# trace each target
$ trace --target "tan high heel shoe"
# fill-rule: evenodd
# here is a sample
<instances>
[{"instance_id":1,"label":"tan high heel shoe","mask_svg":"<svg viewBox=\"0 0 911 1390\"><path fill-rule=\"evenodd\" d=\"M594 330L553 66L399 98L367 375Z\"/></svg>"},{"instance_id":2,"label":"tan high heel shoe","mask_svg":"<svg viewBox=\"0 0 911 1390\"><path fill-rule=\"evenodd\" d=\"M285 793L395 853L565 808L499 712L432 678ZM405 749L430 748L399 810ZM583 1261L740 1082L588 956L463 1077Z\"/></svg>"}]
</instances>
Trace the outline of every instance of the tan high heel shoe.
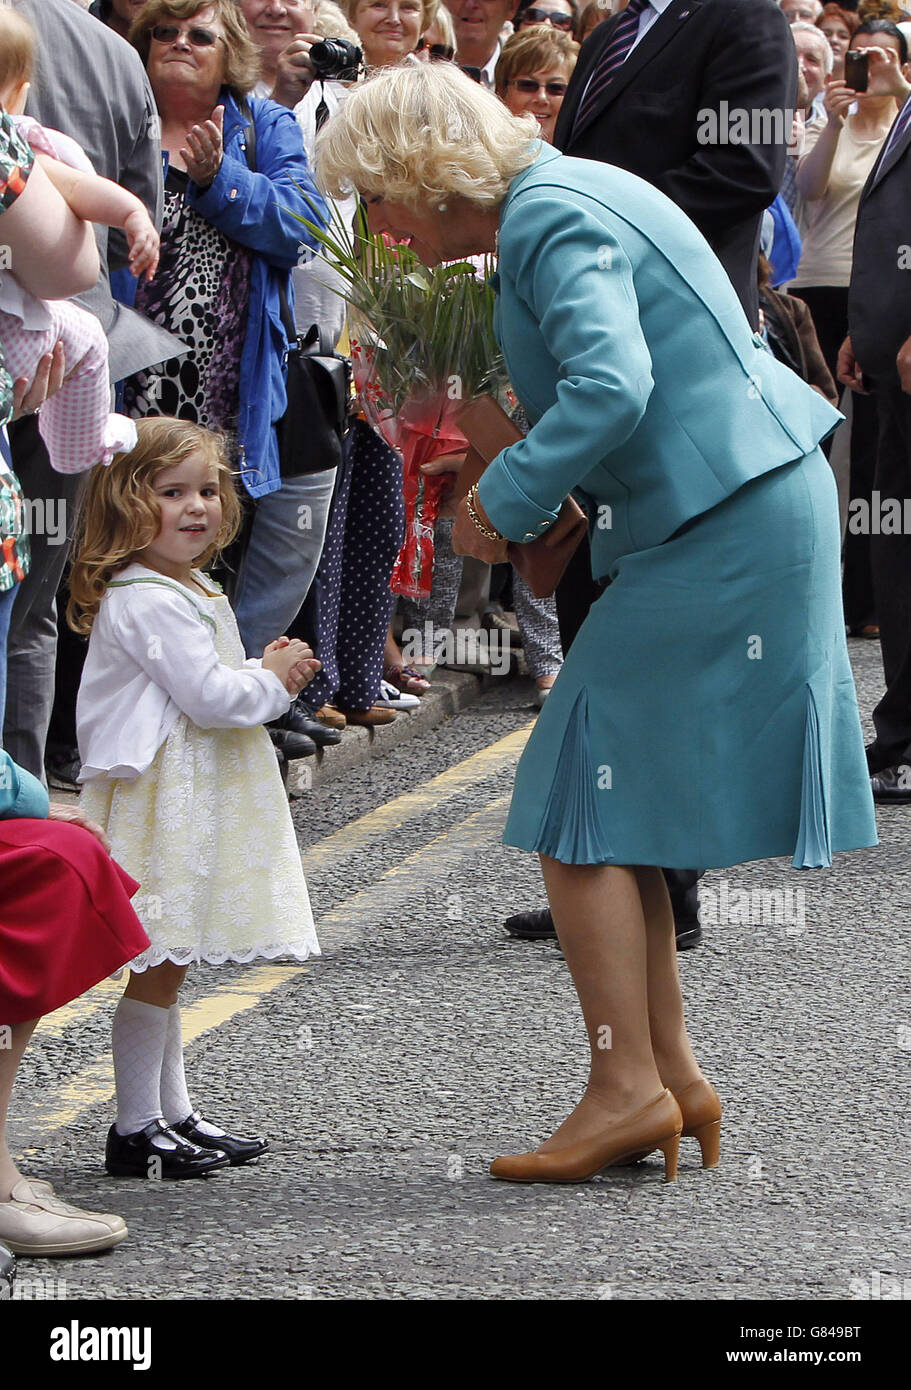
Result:
<instances>
[{"instance_id":1,"label":"tan high heel shoe","mask_svg":"<svg viewBox=\"0 0 911 1390\"><path fill-rule=\"evenodd\" d=\"M544 1153L536 1152L500 1157L491 1165L490 1172L493 1177L516 1182L581 1182L593 1177L609 1166L631 1162L661 1148L665 1162L665 1181L676 1180L679 1142L683 1123L680 1108L671 1092L665 1089L650 1103L625 1119L609 1127L598 1138Z\"/></svg>"},{"instance_id":2,"label":"tan high heel shoe","mask_svg":"<svg viewBox=\"0 0 911 1390\"><path fill-rule=\"evenodd\" d=\"M719 1161L722 1106L716 1091L707 1081L699 1079L674 1094L681 1111L683 1122L682 1137L696 1137L700 1145L703 1169L717 1166Z\"/></svg>"}]
</instances>

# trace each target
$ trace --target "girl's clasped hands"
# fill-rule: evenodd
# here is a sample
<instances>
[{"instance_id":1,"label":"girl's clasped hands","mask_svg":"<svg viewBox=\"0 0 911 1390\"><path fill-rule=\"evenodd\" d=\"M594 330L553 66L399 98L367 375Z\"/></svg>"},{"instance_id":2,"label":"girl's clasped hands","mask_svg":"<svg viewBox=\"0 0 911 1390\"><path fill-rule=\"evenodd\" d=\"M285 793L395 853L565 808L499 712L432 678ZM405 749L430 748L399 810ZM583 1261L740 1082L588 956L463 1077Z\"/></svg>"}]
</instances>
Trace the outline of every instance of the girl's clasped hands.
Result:
<instances>
[{"instance_id":1,"label":"girl's clasped hands","mask_svg":"<svg viewBox=\"0 0 911 1390\"><path fill-rule=\"evenodd\" d=\"M262 662L263 668L274 672L282 682L290 694L295 695L309 683L321 668L321 662L315 658L311 646L298 639L290 639L285 635L267 645L264 650Z\"/></svg>"}]
</instances>

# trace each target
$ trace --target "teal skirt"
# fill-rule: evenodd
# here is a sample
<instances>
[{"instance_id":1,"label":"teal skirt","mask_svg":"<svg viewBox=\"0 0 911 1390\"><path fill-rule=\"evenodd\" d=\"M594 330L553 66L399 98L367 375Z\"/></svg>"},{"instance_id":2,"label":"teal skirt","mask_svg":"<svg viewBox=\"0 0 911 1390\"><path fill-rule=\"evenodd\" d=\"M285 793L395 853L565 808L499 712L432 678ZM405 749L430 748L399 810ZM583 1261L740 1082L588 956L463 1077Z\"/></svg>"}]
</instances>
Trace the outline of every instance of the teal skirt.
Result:
<instances>
[{"instance_id":1,"label":"teal skirt","mask_svg":"<svg viewBox=\"0 0 911 1390\"><path fill-rule=\"evenodd\" d=\"M691 521L664 544L619 558L609 575L611 582L583 623L519 762L504 842L569 863L711 868L788 855L796 868L829 865L833 852L874 846L878 839L854 685L847 652L840 586L840 533L835 478L819 450L754 480L718 506Z\"/></svg>"}]
</instances>

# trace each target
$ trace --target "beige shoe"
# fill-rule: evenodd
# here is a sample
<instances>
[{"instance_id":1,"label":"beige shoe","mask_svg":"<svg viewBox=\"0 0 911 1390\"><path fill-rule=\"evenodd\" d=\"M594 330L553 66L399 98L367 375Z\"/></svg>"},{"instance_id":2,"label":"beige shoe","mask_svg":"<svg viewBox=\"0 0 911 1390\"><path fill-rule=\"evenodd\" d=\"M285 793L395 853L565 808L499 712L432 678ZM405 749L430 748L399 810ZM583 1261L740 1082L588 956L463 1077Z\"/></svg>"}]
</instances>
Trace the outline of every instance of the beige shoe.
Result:
<instances>
[{"instance_id":1,"label":"beige shoe","mask_svg":"<svg viewBox=\"0 0 911 1390\"><path fill-rule=\"evenodd\" d=\"M10 1201L0 1202L0 1239L16 1254L32 1256L63 1256L100 1251L118 1244L129 1234L121 1218L81 1212L51 1195L35 1191L24 1177L14 1188Z\"/></svg>"},{"instance_id":2,"label":"beige shoe","mask_svg":"<svg viewBox=\"0 0 911 1390\"><path fill-rule=\"evenodd\" d=\"M126 1231L126 1224L121 1216L110 1213L103 1213L81 1209L74 1205L63 1201L58 1195L50 1181L28 1178L26 1180L32 1194L39 1197L46 1197L54 1199L55 1205L54 1209L63 1215L82 1217L107 1222L113 1231Z\"/></svg>"}]
</instances>

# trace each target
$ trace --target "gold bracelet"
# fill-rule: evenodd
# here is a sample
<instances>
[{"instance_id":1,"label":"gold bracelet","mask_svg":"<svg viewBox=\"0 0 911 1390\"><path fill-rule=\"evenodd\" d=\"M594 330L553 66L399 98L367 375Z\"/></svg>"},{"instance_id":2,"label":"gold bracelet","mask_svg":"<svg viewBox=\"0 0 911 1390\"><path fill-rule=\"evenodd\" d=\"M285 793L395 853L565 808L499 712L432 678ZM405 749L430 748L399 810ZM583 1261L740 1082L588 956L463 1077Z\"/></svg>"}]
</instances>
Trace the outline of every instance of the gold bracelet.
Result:
<instances>
[{"instance_id":1,"label":"gold bracelet","mask_svg":"<svg viewBox=\"0 0 911 1390\"><path fill-rule=\"evenodd\" d=\"M484 525L477 514L474 504L477 494L477 484L473 484L466 495L466 501L468 513L475 527L487 538L498 542L507 539L500 532L493 528Z\"/></svg>"}]
</instances>

